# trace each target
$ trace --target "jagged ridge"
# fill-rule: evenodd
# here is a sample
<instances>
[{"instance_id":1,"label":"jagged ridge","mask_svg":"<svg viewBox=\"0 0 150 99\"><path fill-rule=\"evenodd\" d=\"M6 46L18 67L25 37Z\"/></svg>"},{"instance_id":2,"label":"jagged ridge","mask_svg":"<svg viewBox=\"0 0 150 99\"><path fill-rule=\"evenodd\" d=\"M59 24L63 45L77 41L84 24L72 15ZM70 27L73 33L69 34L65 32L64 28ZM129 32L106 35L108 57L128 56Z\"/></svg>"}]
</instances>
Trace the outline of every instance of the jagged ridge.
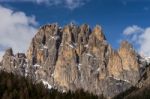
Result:
<instances>
[{"instance_id":1,"label":"jagged ridge","mask_svg":"<svg viewBox=\"0 0 150 99\"><path fill-rule=\"evenodd\" d=\"M59 90L66 91L70 90L74 91L81 88L85 90L98 95L102 94L107 97L113 97L118 94L128 89L132 86L137 86L141 79L145 73L146 67L148 64L141 56L136 53L131 44L130 45L127 41L123 41L118 51L113 50L106 40L106 38L101 28L98 24L92 31L87 24L82 24L84 25L79 26L72 24L67 25L62 28L55 24L49 24L41 27L35 36L32 40L31 44L27 52L27 55L20 53L13 55L12 49L7 50L5 54L1 63L2 67L1 68L9 72L12 72L31 77L37 81L46 81L53 87Z\"/></svg>"}]
</instances>

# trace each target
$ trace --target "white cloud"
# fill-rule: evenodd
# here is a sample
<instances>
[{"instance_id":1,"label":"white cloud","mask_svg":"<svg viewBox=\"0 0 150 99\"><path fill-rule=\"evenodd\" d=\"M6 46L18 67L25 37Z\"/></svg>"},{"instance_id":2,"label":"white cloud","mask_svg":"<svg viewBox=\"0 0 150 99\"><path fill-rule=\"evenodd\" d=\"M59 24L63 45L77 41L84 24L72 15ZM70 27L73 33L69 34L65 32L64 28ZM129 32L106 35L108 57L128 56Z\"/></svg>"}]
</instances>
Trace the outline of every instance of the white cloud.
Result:
<instances>
[{"instance_id":1,"label":"white cloud","mask_svg":"<svg viewBox=\"0 0 150 99\"><path fill-rule=\"evenodd\" d=\"M140 40L139 38L138 42L140 45L140 49L139 50L142 54L142 51L145 55L146 56L150 56L150 27L149 27L147 28L146 28L144 32L140 35L139 36Z\"/></svg>"},{"instance_id":2,"label":"white cloud","mask_svg":"<svg viewBox=\"0 0 150 99\"><path fill-rule=\"evenodd\" d=\"M91 0L0 0L0 2L31 2L39 4L45 4L49 6L62 6L67 8L71 10L73 10L84 5Z\"/></svg>"},{"instance_id":3,"label":"white cloud","mask_svg":"<svg viewBox=\"0 0 150 99\"><path fill-rule=\"evenodd\" d=\"M84 2L88 0L65 0L65 3L66 7L67 7L72 10L79 7L84 5L86 3Z\"/></svg>"},{"instance_id":4,"label":"white cloud","mask_svg":"<svg viewBox=\"0 0 150 99\"><path fill-rule=\"evenodd\" d=\"M123 34L127 35L136 34L134 33L139 33L143 32L143 29L140 27L136 25L132 25L134 26L130 26L126 28L125 29L123 32Z\"/></svg>"},{"instance_id":5,"label":"white cloud","mask_svg":"<svg viewBox=\"0 0 150 99\"><path fill-rule=\"evenodd\" d=\"M12 47L15 53L18 52L25 52L27 49L30 43L31 39L34 35L36 32L36 28L34 27L38 24L35 20L35 17L33 16L28 16L23 12L19 11L21 12L15 12L12 10L8 8L6 8L2 6L0 6L0 48L1 46L0 51L0 58L3 53L4 53L4 49L9 48L7 47Z\"/></svg>"},{"instance_id":6,"label":"white cloud","mask_svg":"<svg viewBox=\"0 0 150 99\"><path fill-rule=\"evenodd\" d=\"M123 33L125 35L128 37L129 35L131 38L132 39L128 39L132 42L133 42L134 45L138 45L138 49L136 50L140 51L138 52L144 54L146 56L150 56L150 27L144 28L142 28L138 26L133 25L135 26L130 26L125 29Z\"/></svg>"}]
</instances>

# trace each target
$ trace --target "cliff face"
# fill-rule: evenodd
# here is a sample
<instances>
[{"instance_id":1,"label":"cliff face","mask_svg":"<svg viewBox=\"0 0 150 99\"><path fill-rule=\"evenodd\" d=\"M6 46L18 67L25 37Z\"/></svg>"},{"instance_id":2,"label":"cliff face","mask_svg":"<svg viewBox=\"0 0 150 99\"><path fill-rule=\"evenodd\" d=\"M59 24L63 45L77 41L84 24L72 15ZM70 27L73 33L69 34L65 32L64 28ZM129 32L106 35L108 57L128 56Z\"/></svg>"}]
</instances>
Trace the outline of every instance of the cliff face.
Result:
<instances>
[{"instance_id":1,"label":"cliff face","mask_svg":"<svg viewBox=\"0 0 150 99\"><path fill-rule=\"evenodd\" d=\"M127 41L123 41L118 51L112 49L110 44L106 40L106 38L101 28L98 24L93 30L86 24L79 26L72 24L67 25L62 28L55 24L49 24L41 27L33 39L29 48L26 55L20 53L13 55L12 49L8 49L5 54L1 63L2 69L7 71L16 73L16 72L26 76L28 76L38 81L47 81L52 87L57 89L61 91L66 91L70 90L74 91L81 88L85 90L98 95L102 94L107 97L113 97L118 94L128 89L132 86L136 86L141 79L146 69L147 64L146 60L142 59L134 50L131 44L130 45Z\"/></svg>"}]
</instances>

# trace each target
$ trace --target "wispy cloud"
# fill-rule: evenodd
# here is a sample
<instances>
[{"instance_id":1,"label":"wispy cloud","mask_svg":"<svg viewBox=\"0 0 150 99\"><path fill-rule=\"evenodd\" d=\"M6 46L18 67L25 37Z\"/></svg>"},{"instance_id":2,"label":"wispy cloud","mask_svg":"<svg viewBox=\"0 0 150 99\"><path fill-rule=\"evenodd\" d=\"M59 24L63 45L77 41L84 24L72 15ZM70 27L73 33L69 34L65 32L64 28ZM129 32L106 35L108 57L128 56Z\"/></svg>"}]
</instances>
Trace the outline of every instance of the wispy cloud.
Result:
<instances>
[{"instance_id":1,"label":"wispy cloud","mask_svg":"<svg viewBox=\"0 0 150 99\"><path fill-rule=\"evenodd\" d=\"M73 10L84 5L91 0L0 0L0 2L30 2L40 4L45 4L49 6L62 6L68 8L68 9Z\"/></svg>"},{"instance_id":2,"label":"wispy cloud","mask_svg":"<svg viewBox=\"0 0 150 99\"><path fill-rule=\"evenodd\" d=\"M142 28L136 25L132 25L134 26L129 26L124 29L123 34L126 35L130 35L140 33L144 31Z\"/></svg>"},{"instance_id":3,"label":"wispy cloud","mask_svg":"<svg viewBox=\"0 0 150 99\"><path fill-rule=\"evenodd\" d=\"M131 39L128 39L132 42L134 43L132 44L138 45L138 49L137 50L141 53L142 53L146 56L150 56L150 45L149 47L150 43L150 27L144 28L141 27L136 25L132 25L134 26L130 26L126 28L125 29L123 32L123 34L127 36L128 38L130 35Z\"/></svg>"},{"instance_id":4,"label":"wispy cloud","mask_svg":"<svg viewBox=\"0 0 150 99\"><path fill-rule=\"evenodd\" d=\"M11 9L7 8L3 6L0 6L0 54L1 56L4 52L4 48L5 49L9 47L11 47L13 48L15 52L25 52L27 49L30 43L31 39L34 35L36 32L36 30L35 25L36 27L38 23L36 21L34 16L28 16L23 12L19 11L21 12L15 12Z\"/></svg>"},{"instance_id":5,"label":"wispy cloud","mask_svg":"<svg viewBox=\"0 0 150 99\"><path fill-rule=\"evenodd\" d=\"M84 5L87 1L90 1L88 0L65 0L65 3L66 7L67 7L72 10L79 7Z\"/></svg>"}]
</instances>

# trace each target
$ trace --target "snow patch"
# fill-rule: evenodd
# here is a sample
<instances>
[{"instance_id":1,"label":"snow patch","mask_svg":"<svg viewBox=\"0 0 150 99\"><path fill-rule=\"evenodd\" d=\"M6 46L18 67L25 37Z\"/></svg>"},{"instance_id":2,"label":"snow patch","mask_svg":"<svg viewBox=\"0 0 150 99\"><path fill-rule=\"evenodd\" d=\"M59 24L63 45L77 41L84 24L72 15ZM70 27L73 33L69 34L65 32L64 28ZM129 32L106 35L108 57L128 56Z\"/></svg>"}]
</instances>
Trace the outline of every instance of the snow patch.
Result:
<instances>
[{"instance_id":1,"label":"snow patch","mask_svg":"<svg viewBox=\"0 0 150 99\"><path fill-rule=\"evenodd\" d=\"M43 48L48 49L48 47L44 45Z\"/></svg>"},{"instance_id":2,"label":"snow patch","mask_svg":"<svg viewBox=\"0 0 150 99\"><path fill-rule=\"evenodd\" d=\"M51 39L57 40L61 38L57 35L55 36L51 36Z\"/></svg>"},{"instance_id":3,"label":"snow patch","mask_svg":"<svg viewBox=\"0 0 150 99\"><path fill-rule=\"evenodd\" d=\"M29 69L25 68L25 77L29 76L28 75L28 70Z\"/></svg>"},{"instance_id":4,"label":"snow patch","mask_svg":"<svg viewBox=\"0 0 150 99\"><path fill-rule=\"evenodd\" d=\"M75 48L76 48L77 44L75 43L66 43L70 46L68 47Z\"/></svg>"},{"instance_id":5,"label":"snow patch","mask_svg":"<svg viewBox=\"0 0 150 99\"><path fill-rule=\"evenodd\" d=\"M25 72L28 73L28 69L25 69Z\"/></svg>"},{"instance_id":6,"label":"snow patch","mask_svg":"<svg viewBox=\"0 0 150 99\"><path fill-rule=\"evenodd\" d=\"M17 66L14 67L17 68Z\"/></svg>"},{"instance_id":7,"label":"snow patch","mask_svg":"<svg viewBox=\"0 0 150 99\"><path fill-rule=\"evenodd\" d=\"M53 36L50 37L53 39L55 39L55 37Z\"/></svg>"},{"instance_id":8,"label":"snow patch","mask_svg":"<svg viewBox=\"0 0 150 99\"><path fill-rule=\"evenodd\" d=\"M72 44L68 44L71 48L75 48Z\"/></svg>"},{"instance_id":9,"label":"snow patch","mask_svg":"<svg viewBox=\"0 0 150 99\"><path fill-rule=\"evenodd\" d=\"M115 80L119 80L120 82L120 80L125 82L130 83L130 81L125 79L115 78L117 77L111 77L115 79Z\"/></svg>"},{"instance_id":10,"label":"snow patch","mask_svg":"<svg viewBox=\"0 0 150 99\"><path fill-rule=\"evenodd\" d=\"M84 47L88 48L89 46L87 43Z\"/></svg>"},{"instance_id":11,"label":"snow patch","mask_svg":"<svg viewBox=\"0 0 150 99\"><path fill-rule=\"evenodd\" d=\"M25 77L29 76L27 75L29 74L25 73Z\"/></svg>"},{"instance_id":12,"label":"snow patch","mask_svg":"<svg viewBox=\"0 0 150 99\"><path fill-rule=\"evenodd\" d=\"M24 59L26 60L24 61L28 63L28 59Z\"/></svg>"},{"instance_id":13,"label":"snow patch","mask_svg":"<svg viewBox=\"0 0 150 99\"><path fill-rule=\"evenodd\" d=\"M85 55L92 57L93 57L93 55L89 53L88 53Z\"/></svg>"},{"instance_id":14,"label":"snow patch","mask_svg":"<svg viewBox=\"0 0 150 99\"><path fill-rule=\"evenodd\" d=\"M125 79L121 80L129 83L130 83L130 81Z\"/></svg>"},{"instance_id":15,"label":"snow patch","mask_svg":"<svg viewBox=\"0 0 150 99\"><path fill-rule=\"evenodd\" d=\"M150 57L145 57L145 59L148 65L150 64Z\"/></svg>"},{"instance_id":16,"label":"snow patch","mask_svg":"<svg viewBox=\"0 0 150 99\"><path fill-rule=\"evenodd\" d=\"M54 77L54 74L51 74L52 77Z\"/></svg>"},{"instance_id":17,"label":"snow patch","mask_svg":"<svg viewBox=\"0 0 150 99\"><path fill-rule=\"evenodd\" d=\"M60 46L64 46L62 42L60 45Z\"/></svg>"},{"instance_id":18,"label":"snow patch","mask_svg":"<svg viewBox=\"0 0 150 99\"><path fill-rule=\"evenodd\" d=\"M79 63L77 66L80 71L81 69L81 65L83 65Z\"/></svg>"},{"instance_id":19,"label":"snow patch","mask_svg":"<svg viewBox=\"0 0 150 99\"><path fill-rule=\"evenodd\" d=\"M100 71L100 66L96 71L98 71L96 72Z\"/></svg>"},{"instance_id":20,"label":"snow patch","mask_svg":"<svg viewBox=\"0 0 150 99\"><path fill-rule=\"evenodd\" d=\"M28 64L23 64L23 67L26 67L27 65Z\"/></svg>"},{"instance_id":21,"label":"snow patch","mask_svg":"<svg viewBox=\"0 0 150 99\"><path fill-rule=\"evenodd\" d=\"M48 82L42 79L41 81L42 81L45 86L47 86L48 89L51 89L52 87Z\"/></svg>"},{"instance_id":22,"label":"snow patch","mask_svg":"<svg viewBox=\"0 0 150 99\"><path fill-rule=\"evenodd\" d=\"M40 67L40 65L38 64L36 64L32 66L36 67Z\"/></svg>"},{"instance_id":23,"label":"snow patch","mask_svg":"<svg viewBox=\"0 0 150 99\"><path fill-rule=\"evenodd\" d=\"M63 89L62 93L66 93L67 91Z\"/></svg>"}]
</instances>

